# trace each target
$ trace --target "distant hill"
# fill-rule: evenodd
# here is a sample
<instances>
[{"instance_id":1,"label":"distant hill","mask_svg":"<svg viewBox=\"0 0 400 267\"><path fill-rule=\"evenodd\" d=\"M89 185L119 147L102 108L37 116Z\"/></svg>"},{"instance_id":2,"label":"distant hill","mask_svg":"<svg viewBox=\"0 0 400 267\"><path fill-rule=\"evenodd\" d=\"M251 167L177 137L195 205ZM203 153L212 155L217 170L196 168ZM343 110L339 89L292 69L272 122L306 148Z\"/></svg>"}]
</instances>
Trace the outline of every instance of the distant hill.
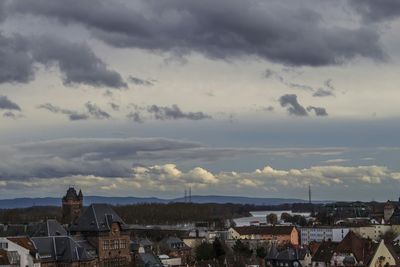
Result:
<instances>
[{"instance_id":1,"label":"distant hill","mask_svg":"<svg viewBox=\"0 0 400 267\"><path fill-rule=\"evenodd\" d=\"M270 198L256 198L232 196L217 196L213 195L207 196L200 196L194 195L191 199L193 203L217 203L222 204L226 203L241 204L266 205L275 205L295 203L306 203L307 201L300 199ZM123 205L145 203L161 203L180 202L184 202L184 198L164 199L153 197L146 198L130 197L115 197L93 196L86 196L84 199L84 205L89 205L93 203L107 203L113 205ZM34 206L61 206L61 198L44 197L46 198L26 198L6 199L0 200L0 209L23 208Z\"/></svg>"}]
</instances>

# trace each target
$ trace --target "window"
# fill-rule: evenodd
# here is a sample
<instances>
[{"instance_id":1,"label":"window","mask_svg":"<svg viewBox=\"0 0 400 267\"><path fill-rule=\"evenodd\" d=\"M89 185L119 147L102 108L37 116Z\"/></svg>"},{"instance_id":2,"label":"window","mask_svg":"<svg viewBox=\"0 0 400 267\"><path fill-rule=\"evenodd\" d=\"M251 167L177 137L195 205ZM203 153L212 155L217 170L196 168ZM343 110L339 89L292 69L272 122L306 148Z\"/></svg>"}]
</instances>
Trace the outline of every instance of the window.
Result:
<instances>
[{"instance_id":1,"label":"window","mask_svg":"<svg viewBox=\"0 0 400 267\"><path fill-rule=\"evenodd\" d=\"M8 243L6 242L0 242L0 249L7 249L8 247Z\"/></svg>"},{"instance_id":2,"label":"window","mask_svg":"<svg viewBox=\"0 0 400 267\"><path fill-rule=\"evenodd\" d=\"M119 248L121 249L125 249L126 247L126 240L125 239L121 239L120 241L119 239Z\"/></svg>"},{"instance_id":3,"label":"window","mask_svg":"<svg viewBox=\"0 0 400 267\"><path fill-rule=\"evenodd\" d=\"M118 249L119 245L119 240L117 239L113 240L111 240L111 249Z\"/></svg>"},{"instance_id":4,"label":"window","mask_svg":"<svg viewBox=\"0 0 400 267\"><path fill-rule=\"evenodd\" d=\"M110 241L108 240L104 240L103 243L103 250L109 250L110 248Z\"/></svg>"}]
</instances>

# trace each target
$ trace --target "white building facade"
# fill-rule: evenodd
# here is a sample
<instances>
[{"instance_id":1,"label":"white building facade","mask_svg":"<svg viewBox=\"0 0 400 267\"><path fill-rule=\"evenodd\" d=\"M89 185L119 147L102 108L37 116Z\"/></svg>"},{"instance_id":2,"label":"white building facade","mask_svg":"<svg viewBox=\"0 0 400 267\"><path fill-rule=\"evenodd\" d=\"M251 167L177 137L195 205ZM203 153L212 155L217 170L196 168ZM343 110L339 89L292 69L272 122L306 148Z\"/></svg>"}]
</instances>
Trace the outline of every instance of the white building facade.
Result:
<instances>
[{"instance_id":1,"label":"white building facade","mask_svg":"<svg viewBox=\"0 0 400 267\"><path fill-rule=\"evenodd\" d=\"M319 242L326 241L330 240L334 242L339 242L343 240L343 239L347 234L350 230L350 228L344 227L303 227L300 229L301 243L302 245L306 245L313 241Z\"/></svg>"}]
</instances>

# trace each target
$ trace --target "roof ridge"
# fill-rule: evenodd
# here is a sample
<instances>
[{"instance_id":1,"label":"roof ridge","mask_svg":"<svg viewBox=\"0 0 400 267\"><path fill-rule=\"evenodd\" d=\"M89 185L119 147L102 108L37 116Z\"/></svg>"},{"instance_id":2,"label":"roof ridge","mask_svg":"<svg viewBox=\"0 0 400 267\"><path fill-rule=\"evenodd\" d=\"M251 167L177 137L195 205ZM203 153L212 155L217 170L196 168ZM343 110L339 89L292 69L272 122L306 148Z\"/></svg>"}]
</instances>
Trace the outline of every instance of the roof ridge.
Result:
<instances>
[{"instance_id":1,"label":"roof ridge","mask_svg":"<svg viewBox=\"0 0 400 267\"><path fill-rule=\"evenodd\" d=\"M91 205L95 220L96 224L98 229L100 229L97 218L95 208L94 210L94 205L93 204Z\"/></svg>"}]
</instances>

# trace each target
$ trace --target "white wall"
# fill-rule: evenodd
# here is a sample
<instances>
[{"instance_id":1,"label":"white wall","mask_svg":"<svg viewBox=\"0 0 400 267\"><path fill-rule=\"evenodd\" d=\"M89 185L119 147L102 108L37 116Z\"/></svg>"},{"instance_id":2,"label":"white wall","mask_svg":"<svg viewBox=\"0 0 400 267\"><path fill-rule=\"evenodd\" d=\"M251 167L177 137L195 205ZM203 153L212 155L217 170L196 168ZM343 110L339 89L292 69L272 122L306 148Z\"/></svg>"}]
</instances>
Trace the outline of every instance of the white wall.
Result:
<instances>
[{"instance_id":1,"label":"white wall","mask_svg":"<svg viewBox=\"0 0 400 267\"><path fill-rule=\"evenodd\" d=\"M40 267L40 263L34 263L33 260L34 260L32 256L30 254L28 249L24 248L13 242L12 242L6 238L0 237L0 243L6 243L8 244L8 248L4 250L11 251L17 251L17 252L20 256L20 266L23 267L27 266L31 267L32 266L36 267Z\"/></svg>"}]
</instances>

